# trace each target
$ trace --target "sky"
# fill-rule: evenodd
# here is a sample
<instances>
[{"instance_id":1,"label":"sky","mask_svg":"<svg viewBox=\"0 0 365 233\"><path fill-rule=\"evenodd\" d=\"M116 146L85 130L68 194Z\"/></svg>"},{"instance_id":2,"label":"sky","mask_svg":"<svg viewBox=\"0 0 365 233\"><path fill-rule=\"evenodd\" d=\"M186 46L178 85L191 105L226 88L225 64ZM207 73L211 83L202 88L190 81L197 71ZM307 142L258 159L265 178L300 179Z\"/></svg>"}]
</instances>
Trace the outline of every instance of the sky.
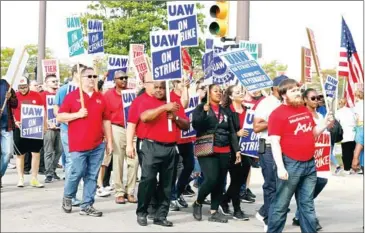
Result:
<instances>
[{"instance_id":1,"label":"sky","mask_svg":"<svg viewBox=\"0 0 365 233\"><path fill-rule=\"evenodd\" d=\"M358 51L361 57L364 53L363 42L363 34L364 26L363 22L364 10L363 1L250 1L250 41L263 44L263 57L259 63L269 62L275 60L288 65L288 75L298 79L300 75L301 65L300 55L302 46L310 47L305 29L308 27L314 31L320 61L322 69L333 68L337 66L341 32L341 15L344 17L351 31ZM39 1L1 1L1 47L16 47L31 43L35 45L38 41L38 21ZM68 61L68 53L66 31L65 25L67 16L85 11L90 1L47 1L47 8L46 46L50 48L56 57L63 61ZM237 24L235 20L236 15L235 8L236 2L230 2L230 38L235 36ZM206 24L211 21L208 11L214 1L207 1L203 11L206 15Z\"/></svg>"}]
</instances>

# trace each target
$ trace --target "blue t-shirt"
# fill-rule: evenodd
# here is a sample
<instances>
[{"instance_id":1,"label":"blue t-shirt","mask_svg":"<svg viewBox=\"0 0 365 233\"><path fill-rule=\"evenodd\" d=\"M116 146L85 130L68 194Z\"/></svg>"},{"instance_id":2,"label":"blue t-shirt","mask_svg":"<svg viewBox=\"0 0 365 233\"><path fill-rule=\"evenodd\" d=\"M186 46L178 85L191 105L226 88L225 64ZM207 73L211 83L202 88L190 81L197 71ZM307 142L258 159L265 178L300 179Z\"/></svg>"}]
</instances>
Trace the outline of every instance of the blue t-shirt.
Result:
<instances>
[{"instance_id":1,"label":"blue t-shirt","mask_svg":"<svg viewBox=\"0 0 365 233\"><path fill-rule=\"evenodd\" d=\"M325 106L323 106L325 105L321 106L317 108L317 112L320 113L324 118L326 115L327 111Z\"/></svg>"},{"instance_id":2,"label":"blue t-shirt","mask_svg":"<svg viewBox=\"0 0 365 233\"><path fill-rule=\"evenodd\" d=\"M363 146L364 146L364 128L361 126L357 126L356 129L356 134L355 141ZM360 165L363 166L364 166L364 147L362 151L361 150L359 161L360 159Z\"/></svg>"},{"instance_id":3,"label":"blue t-shirt","mask_svg":"<svg viewBox=\"0 0 365 233\"><path fill-rule=\"evenodd\" d=\"M0 79L0 108L2 108L3 104L4 104L6 92L8 91L8 83L4 79ZM3 129L7 129L8 127L8 109L9 108L5 107L0 119L0 128Z\"/></svg>"},{"instance_id":4,"label":"blue t-shirt","mask_svg":"<svg viewBox=\"0 0 365 233\"><path fill-rule=\"evenodd\" d=\"M67 94L75 90L77 87L71 83L68 83L59 88L59 89L56 94L55 99L55 106L56 104L59 108L61 106ZM61 123L60 128L61 130L66 131L68 130L68 125L64 123Z\"/></svg>"}]
</instances>

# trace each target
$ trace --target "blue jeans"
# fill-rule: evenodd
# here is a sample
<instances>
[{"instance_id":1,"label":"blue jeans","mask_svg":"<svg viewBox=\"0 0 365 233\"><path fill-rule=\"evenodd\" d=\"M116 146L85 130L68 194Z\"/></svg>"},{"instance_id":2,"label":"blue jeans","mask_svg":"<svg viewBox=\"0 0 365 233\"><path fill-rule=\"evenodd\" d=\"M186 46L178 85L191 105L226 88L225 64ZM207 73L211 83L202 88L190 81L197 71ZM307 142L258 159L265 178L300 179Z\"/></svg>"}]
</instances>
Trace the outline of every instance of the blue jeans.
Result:
<instances>
[{"instance_id":1,"label":"blue jeans","mask_svg":"<svg viewBox=\"0 0 365 233\"><path fill-rule=\"evenodd\" d=\"M315 164L314 159L304 162L293 160L283 154L283 162L289 176L288 180L282 180L277 177L276 184L276 193L273 201L270 206L267 232L274 233L281 233L284 228L287 216L288 207L293 196L296 192L297 196L300 222L301 232L316 233L316 217L314 207L314 202L313 200L315 187L317 179Z\"/></svg>"},{"instance_id":2,"label":"blue jeans","mask_svg":"<svg viewBox=\"0 0 365 233\"><path fill-rule=\"evenodd\" d=\"M103 160L105 147L105 143L101 143L99 146L92 150L80 152L70 152L71 156L72 164L69 175L66 179L64 190L64 197L72 199L76 194L81 177L84 181L83 194L83 202L81 205L81 209L85 209L88 207L93 205L97 186L97 179L100 168Z\"/></svg>"},{"instance_id":3,"label":"blue jeans","mask_svg":"<svg viewBox=\"0 0 365 233\"><path fill-rule=\"evenodd\" d=\"M314 199L319 195L326 185L328 181L328 179L320 177L317 177L317 181L315 187L313 199ZM295 218L298 219L299 219L299 208L297 208L297 210L295 214ZM297 201L297 194L295 196ZM297 202L298 204L298 201Z\"/></svg>"},{"instance_id":4,"label":"blue jeans","mask_svg":"<svg viewBox=\"0 0 365 233\"><path fill-rule=\"evenodd\" d=\"M259 154L260 163L261 167L262 174L264 179L264 183L262 187L263 189L264 203L259 210L259 213L265 220L266 221L268 217L269 211L270 206L275 196L276 188L276 167L271 148L267 146L264 154Z\"/></svg>"},{"instance_id":5,"label":"blue jeans","mask_svg":"<svg viewBox=\"0 0 365 233\"><path fill-rule=\"evenodd\" d=\"M7 169L8 164L11 156L13 153L13 131L6 131L5 129L1 129L0 137L1 145L1 149L0 153L1 157L1 166L0 170L1 174L1 177L3 177Z\"/></svg>"},{"instance_id":6,"label":"blue jeans","mask_svg":"<svg viewBox=\"0 0 365 233\"><path fill-rule=\"evenodd\" d=\"M330 154L330 159L331 163L335 165L336 167L340 165L339 164L335 155L334 150L334 145L331 145Z\"/></svg>"},{"instance_id":7,"label":"blue jeans","mask_svg":"<svg viewBox=\"0 0 365 233\"><path fill-rule=\"evenodd\" d=\"M66 180L69 173L72 163L71 156L69 152L68 134L68 130L65 130L61 128L61 139L64 155L65 153L65 176Z\"/></svg>"}]
</instances>

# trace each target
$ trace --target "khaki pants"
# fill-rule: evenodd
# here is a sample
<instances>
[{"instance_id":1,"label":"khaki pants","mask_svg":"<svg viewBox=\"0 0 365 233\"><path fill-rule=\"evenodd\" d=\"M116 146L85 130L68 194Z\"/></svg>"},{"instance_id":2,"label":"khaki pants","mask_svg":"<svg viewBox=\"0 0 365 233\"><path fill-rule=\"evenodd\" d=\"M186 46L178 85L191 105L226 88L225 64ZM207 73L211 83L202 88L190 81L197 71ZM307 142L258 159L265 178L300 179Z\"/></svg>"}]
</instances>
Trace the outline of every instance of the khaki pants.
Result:
<instances>
[{"instance_id":1,"label":"khaki pants","mask_svg":"<svg viewBox=\"0 0 365 233\"><path fill-rule=\"evenodd\" d=\"M113 178L115 186L115 192L116 190L115 197L124 196L124 194L133 195L135 190L137 176L138 170L138 160L137 156L133 159L128 158L126 154L126 129L120 126L112 125L113 143ZM124 159L127 163L127 183L125 188L123 181L123 175Z\"/></svg>"}]
</instances>

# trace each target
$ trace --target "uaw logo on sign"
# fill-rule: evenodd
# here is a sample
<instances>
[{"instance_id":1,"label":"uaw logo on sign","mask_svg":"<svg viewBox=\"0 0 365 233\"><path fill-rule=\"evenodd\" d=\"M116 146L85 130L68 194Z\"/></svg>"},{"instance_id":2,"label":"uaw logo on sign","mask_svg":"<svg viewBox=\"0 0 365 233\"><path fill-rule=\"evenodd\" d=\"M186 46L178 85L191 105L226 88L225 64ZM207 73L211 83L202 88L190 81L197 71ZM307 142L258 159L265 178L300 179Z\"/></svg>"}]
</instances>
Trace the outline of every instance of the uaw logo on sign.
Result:
<instances>
[{"instance_id":1,"label":"uaw logo on sign","mask_svg":"<svg viewBox=\"0 0 365 233\"><path fill-rule=\"evenodd\" d=\"M195 3L171 2L167 2L168 26L169 30L179 30L181 37L181 46L187 47L198 46L197 21L197 13L195 9L196 8Z\"/></svg>"},{"instance_id":2,"label":"uaw logo on sign","mask_svg":"<svg viewBox=\"0 0 365 233\"><path fill-rule=\"evenodd\" d=\"M50 124L53 124L54 126L59 127L60 125L56 120L56 116L54 114L55 96L53 95L46 95L46 101L47 119L48 127L50 127Z\"/></svg>"},{"instance_id":3,"label":"uaw logo on sign","mask_svg":"<svg viewBox=\"0 0 365 233\"><path fill-rule=\"evenodd\" d=\"M152 58L152 72L154 81L163 81L168 80L181 79L182 75L181 47L181 43L180 32L177 30L171 30L169 31L154 31L150 33L151 50Z\"/></svg>"},{"instance_id":4,"label":"uaw logo on sign","mask_svg":"<svg viewBox=\"0 0 365 233\"><path fill-rule=\"evenodd\" d=\"M245 119L243 127L244 130L248 131L248 136L246 137L241 137L239 142L239 146L241 154L251 157L256 158L258 158L259 142L259 136L253 130L254 110L247 110Z\"/></svg>"},{"instance_id":5,"label":"uaw logo on sign","mask_svg":"<svg viewBox=\"0 0 365 233\"><path fill-rule=\"evenodd\" d=\"M336 96L338 84L338 80L335 78L329 75L328 75L326 80L325 82L325 86L324 86L326 94L329 97L335 98Z\"/></svg>"},{"instance_id":6,"label":"uaw logo on sign","mask_svg":"<svg viewBox=\"0 0 365 233\"><path fill-rule=\"evenodd\" d=\"M104 41L103 26L103 22L104 21L100 20L89 19L87 22L88 36L88 54L104 53Z\"/></svg>"},{"instance_id":7,"label":"uaw logo on sign","mask_svg":"<svg viewBox=\"0 0 365 233\"><path fill-rule=\"evenodd\" d=\"M220 47L214 46L213 66L213 83L216 84L222 84L227 83L233 81L235 76L234 75L228 68L227 66L222 60L219 56L219 54L225 51L227 51Z\"/></svg>"},{"instance_id":8,"label":"uaw logo on sign","mask_svg":"<svg viewBox=\"0 0 365 233\"><path fill-rule=\"evenodd\" d=\"M331 141L330 134L327 130L317 137L315 144L315 153L314 155L317 173L318 176L327 177L331 174L330 171L330 163Z\"/></svg>"},{"instance_id":9,"label":"uaw logo on sign","mask_svg":"<svg viewBox=\"0 0 365 233\"><path fill-rule=\"evenodd\" d=\"M106 82L107 84L108 82L107 86L111 86L114 85L114 76L116 71L122 71L126 73L127 71L129 56L121 55L109 55L108 58L108 65L107 63L108 74Z\"/></svg>"},{"instance_id":10,"label":"uaw logo on sign","mask_svg":"<svg viewBox=\"0 0 365 233\"><path fill-rule=\"evenodd\" d=\"M42 106L32 105L26 104L22 104L21 107L21 138L36 139L43 139L44 129L44 107Z\"/></svg>"},{"instance_id":11,"label":"uaw logo on sign","mask_svg":"<svg viewBox=\"0 0 365 233\"><path fill-rule=\"evenodd\" d=\"M136 97L136 95L135 90L126 90L122 91L122 97L123 109L125 129L127 127L128 117L130 107L133 101Z\"/></svg>"},{"instance_id":12,"label":"uaw logo on sign","mask_svg":"<svg viewBox=\"0 0 365 233\"><path fill-rule=\"evenodd\" d=\"M83 43L84 39L83 38L81 22L79 17L71 17L67 18L67 30L68 30L67 34L69 51L69 56L71 57L79 55L84 54L84 47Z\"/></svg>"},{"instance_id":13,"label":"uaw logo on sign","mask_svg":"<svg viewBox=\"0 0 365 233\"><path fill-rule=\"evenodd\" d=\"M181 132L181 138L187 138L194 137L196 136L196 132L192 126L193 114L193 112L196 107L199 103L199 96L197 95L190 97L188 108L186 110L185 108L185 113L190 122L190 126L189 130L184 131L183 129Z\"/></svg>"}]
</instances>

